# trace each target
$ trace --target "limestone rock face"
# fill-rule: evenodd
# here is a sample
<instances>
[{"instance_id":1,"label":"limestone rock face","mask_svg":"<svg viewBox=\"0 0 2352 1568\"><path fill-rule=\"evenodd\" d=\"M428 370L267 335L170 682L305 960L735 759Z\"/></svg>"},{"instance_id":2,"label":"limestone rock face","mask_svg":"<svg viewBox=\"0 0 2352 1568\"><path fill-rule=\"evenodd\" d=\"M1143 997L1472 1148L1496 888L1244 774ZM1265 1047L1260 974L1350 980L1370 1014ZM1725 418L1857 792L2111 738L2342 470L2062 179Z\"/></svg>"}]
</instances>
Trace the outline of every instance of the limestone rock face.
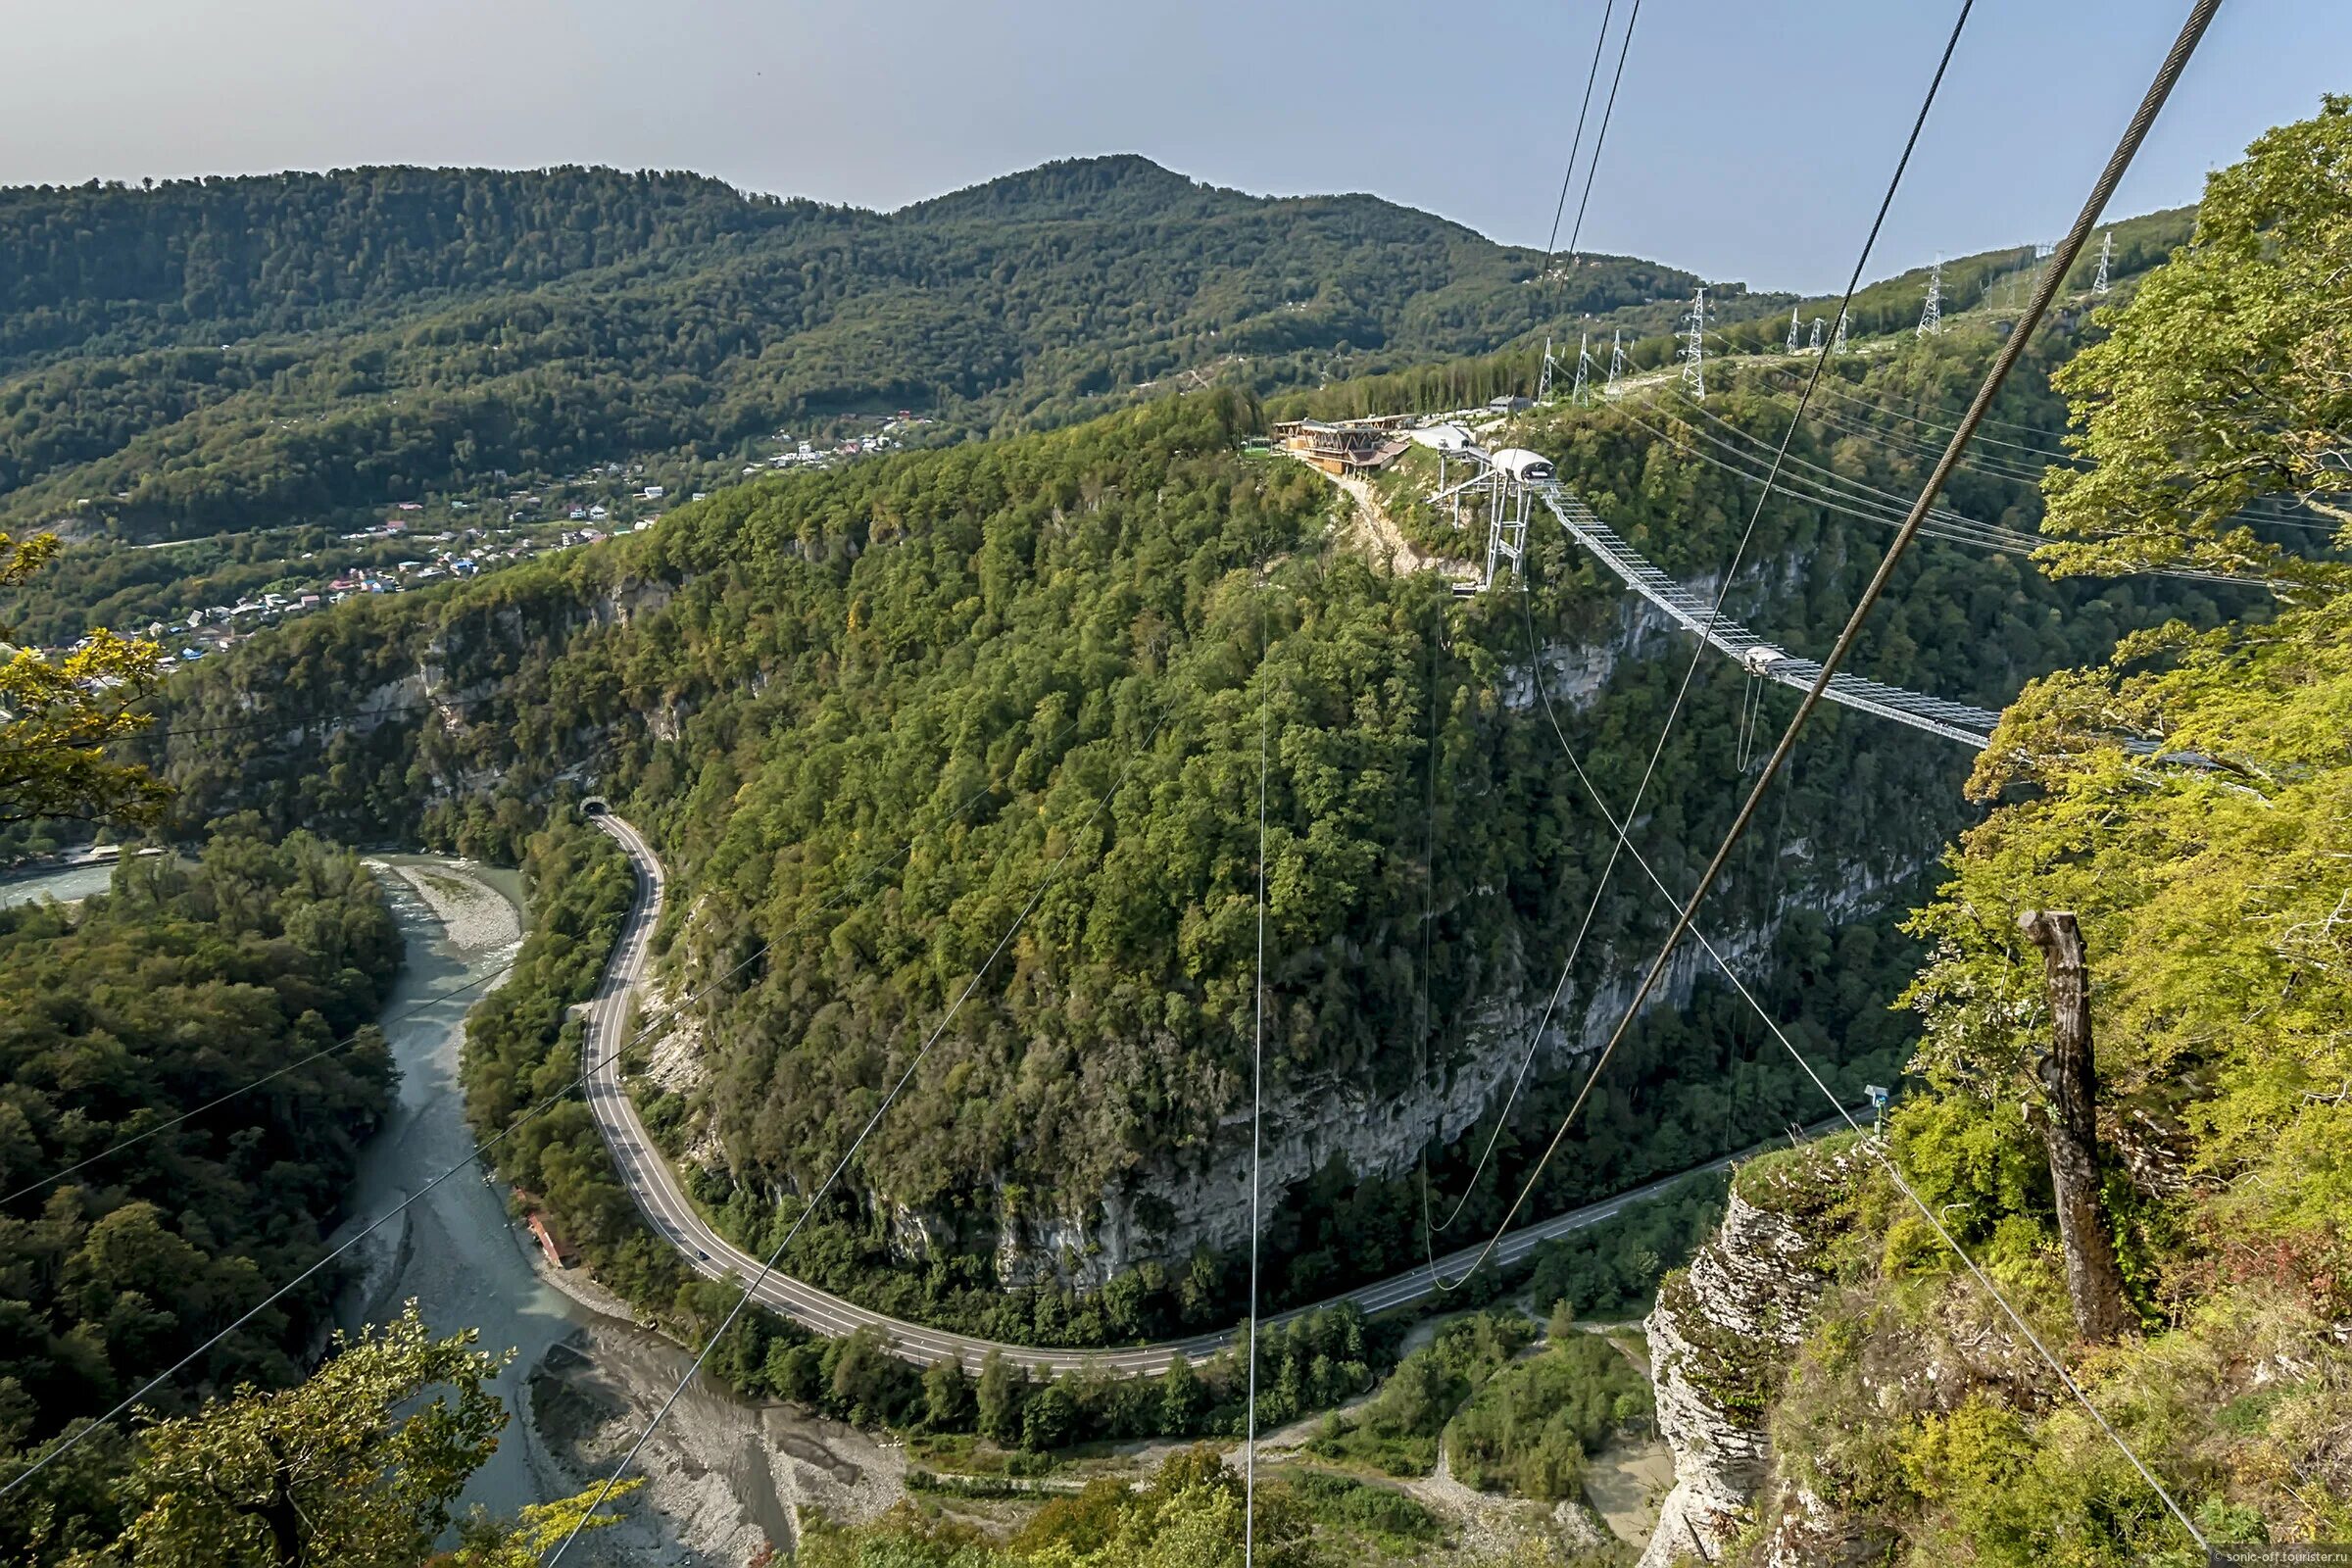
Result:
<instances>
[{"instance_id":1,"label":"limestone rock face","mask_svg":"<svg viewBox=\"0 0 2352 1568\"><path fill-rule=\"evenodd\" d=\"M1683 1554L1716 1560L1769 1476L1772 1460L1763 1422L1786 1360L1808 1329L1823 1282L1812 1266L1817 1245L1797 1223L1782 1213L1758 1207L1733 1192L1719 1234L1696 1254L1686 1272L1669 1278L1644 1325L1650 1347L1659 1431L1674 1451L1677 1477L1639 1568L1665 1568Z\"/></svg>"}]
</instances>

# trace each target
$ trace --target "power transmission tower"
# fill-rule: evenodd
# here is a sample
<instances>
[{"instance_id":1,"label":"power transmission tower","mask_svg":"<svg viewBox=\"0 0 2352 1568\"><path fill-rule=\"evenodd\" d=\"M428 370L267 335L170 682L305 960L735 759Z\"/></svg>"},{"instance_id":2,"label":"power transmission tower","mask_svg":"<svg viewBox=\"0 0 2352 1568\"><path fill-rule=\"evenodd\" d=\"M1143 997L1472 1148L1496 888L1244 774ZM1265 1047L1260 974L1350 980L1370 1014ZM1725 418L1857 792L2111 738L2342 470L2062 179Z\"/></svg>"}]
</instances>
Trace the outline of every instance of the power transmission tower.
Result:
<instances>
[{"instance_id":1,"label":"power transmission tower","mask_svg":"<svg viewBox=\"0 0 2352 1568\"><path fill-rule=\"evenodd\" d=\"M1922 315L1915 333L1920 336L1940 334L1940 259L1938 256L1932 269Z\"/></svg>"},{"instance_id":2,"label":"power transmission tower","mask_svg":"<svg viewBox=\"0 0 2352 1568\"><path fill-rule=\"evenodd\" d=\"M1554 366L1554 358L1551 349L1549 336L1545 340L1536 396L1536 400L1540 403L1547 399Z\"/></svg>"},{"instance_id":3,"label":"power transmission tower","mask_svg":"<svg viewBox=\"0 0 2352 1568\"><path fill-rule=\"evenodd\" d=\"M2094 296L2105 296L2110 291L2110 271L2112 252L2112 229L2102 233L2100 253L2092 288Z\"/></svg>"},{"instance_id":4,"label":"power transmission tower","mask_svg":"<svg viewBox=\"0 0 2352 1568\"><path fill-rule=\"evenodd\" d=\"M1612 394L1616 391L1625 369L1625 358L1622 346L1622 328L1613 329L1611 354L1605 391Z\"/></svg>"},{"instance_id":5,"label":"power transmission tower","mask_svg":"<svg viewBox=\"0 0 2352 1568\"><path fill-rule=\"evenodd\" d=\"M1836 323L1832 351L1833 357L1843 357L1847 352L1847 314L1842 308Z\"/></svg>"},{"instance_id":6,"label":"power transmission tower","mask_svg":"<svg viewBox=\"0 0 2352 1568\"><path fill-rule=\"evenodd\" d=\"M1788 355L1792 356L1798 353L1800 331L1798 307L1792 305L1785 351Z\"/></svg>"},{"instance_id":7,"label":"power transmission tower","mask_svg":"<svg viewBox=\"0 0 2352 1568\"><path fill-rule=\"evenodd\" d=\"M1589 402L1588 385L1592 363L1589 350L1589 332L1580 334L1580 346L1571 397L1572 405L1583 406Z\"/></svg>"},{"instance_id":8,"label":"power transmission tower","mask_svg":"<svg viewBox=\"0 0 2352 1568\"><path fill-rule=\"evenodd\" d=\"M1807 353L1818 353L1822 346L1826 322L1824 318L1817 316L1811 322L1810 335L1807 347Z\"/></svg>"},{"instance_id":9,"label":"power transmission tower","mask_svg":"<svg viewBox=\"0 0 2352 1568\"><path fill-rule=\"evenodd\" d=\"M1705 328L1705 312L1704 285L1695 289L1691 308L1687 318L1686 346L1678 356L1684 361L1682 375L1683 384L1690 388L1693 397L1703 400L1705 393L1703 370L1703 343Z\"/></svg>"}]
</instances>

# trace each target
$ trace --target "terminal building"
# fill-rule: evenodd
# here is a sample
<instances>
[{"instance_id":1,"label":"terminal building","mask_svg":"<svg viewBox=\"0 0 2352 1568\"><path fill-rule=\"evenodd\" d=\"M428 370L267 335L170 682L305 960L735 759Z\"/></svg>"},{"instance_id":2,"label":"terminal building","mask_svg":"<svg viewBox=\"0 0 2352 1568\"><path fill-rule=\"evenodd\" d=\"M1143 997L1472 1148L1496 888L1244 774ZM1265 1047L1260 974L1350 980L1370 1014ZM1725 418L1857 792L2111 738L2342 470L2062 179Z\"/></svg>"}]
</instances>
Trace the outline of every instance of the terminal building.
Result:
<instances>
[{"instance_id":1,"label":"terminal building","mask_svg":"<svg viewBox=\"0 0 2352 1568\"><path fill-rule=\"evenodd\" d=\"M1273 429L1274 442L1282 449L1299 457L1331 475L1380 467L1399 455L1410 443L1403 430L1412 422L1408 415L1339 421L1305 419L1278 422Z\"/></svg>"}]
</instances>

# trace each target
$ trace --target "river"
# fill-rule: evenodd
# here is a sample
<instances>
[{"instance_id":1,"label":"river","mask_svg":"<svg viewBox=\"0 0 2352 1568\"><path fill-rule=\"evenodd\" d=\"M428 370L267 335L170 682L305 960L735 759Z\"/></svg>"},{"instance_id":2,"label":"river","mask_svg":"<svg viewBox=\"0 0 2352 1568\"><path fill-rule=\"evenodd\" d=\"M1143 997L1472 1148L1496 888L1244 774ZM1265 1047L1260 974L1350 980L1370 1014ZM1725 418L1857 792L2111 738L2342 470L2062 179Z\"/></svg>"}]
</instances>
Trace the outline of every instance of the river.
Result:
<instances>
[{"instance_id":1,"label":"river","mask_svg":"<svg viewBox=\"0 0 2352 1568\"><path fill-rule=\"evenodd\" d=\"M493 1456L473 1474L457 1503L458 1517L476 1505L503 1516L578 1492L603 1473L685 1374L691 1359L672 1341L634 1325L591 1284L566 1276L581 1299L548 1283L527 1233L508 1217L506 1189L469 1168L435 1187L363 1249L385 1239L340 1305L345 1329L392 1318L412 1298L432 1330L477 1329L482 1350L514 1353L491 1386L512 1416ZM466 1016L514 952L521 935L519 875L444 858L397 855L370 858L406 941L406 965L380 1015L401 1075L395 1107L362 1152L338 1240L391 1209L466 1157L472 1146L457 1071ZM816 1445L820 1469L859 1471L858 1435L748 1402L699 1378L639 1458L653 1484L622 1524L583 1539L571 1561L709 1567L747 1562L765 1541L787 1548L795 1537L783 1494L809 1494L793 1481L794 1456ZM48 898L71 904L107 890L111 865L70 867L0 882L0 906ZM459 996L432 1000L476 979L484 983Z\"/></svg>"},{"instance_id":2,"label":"river","mask_svg":"<svg viewBox=\"0 0 2352 1568\"><path fill-rule=\"evenodd\" d=\"M505 1515L577 1492L608 1464L613 1438L640 1425L689 1368L690 1359L675 1344L550 1285L529 1233L510 1219L506 1187L470 1169L435 1187L407 1210L405 1231L345 1300L346 1327L389 1319L411 1298L435 1332L474 1328L481 1350L512 1355L491 1386L513 1416L494 1455L472 1475L458 1504ZM400 855L372 859L407 941L406 967L382 1013L401 1078L395 1109L363 1152L348 1205L351 1228L384 1212L466 1157L474 1140L464 1114L458 1063L466 1014L497 983L486 978L511 959L522 936L518 875L441 858ZM591 1537L601 1558L691 1564L745 1560L763 1539L789 1546L793 1532L769 1466L757 1460L765 1412L700 1379L642 1455L659 1511L633 1508L628 1524ZM486 982L459 997L432 1000L470 981Z\"/></svg>"},{"instance_id":3,"label":"river","mask_svg":"<svg viewBox=\"0 0 2352 1568\"><path fill-rule=\"evenodd\" d=\"M400 1078L397 1101L379 1133L364 1149L347 1204L354 1226L385 1212L466 1156L474 1139L464 1118L458 1064L466 1012L497 983L485 978L512 958L521 935L514 874L402 855L375 862L406 940L406 964L382 1013ZM514 1354L492 1387L514 1417L495 1454L473 1475L460 1503L505 1514L575 1490L553 1462L528 1420L528 1375L545 1353L597 1316L540 1279L523 1248L527 1236L509 1220L504 1187L485 1179L476 1168L442 1183L407 1209L405 1228L398 1226L397 1266L386 1276L387 1255L344 1303L344 1327L393 1317L411 1298L436 1332L474 1327L481 1349ZM441 903L467 909L471 919L443 921L400 868L453 890ZM430 1000L471 981L487 982L460 996Z\"/></svg>"},{"instance_id":4,"label":"river","mask_svg":"<svg viewBox=\"0 0 2352 1568\"><path fill-rule=\"evenodd\" d=\"M63 903L74 903L106 890L110 886L114 867L111 862L76 866L11 878L0 882L0 907L51 898Z\"/></svg>"}]
</instances>

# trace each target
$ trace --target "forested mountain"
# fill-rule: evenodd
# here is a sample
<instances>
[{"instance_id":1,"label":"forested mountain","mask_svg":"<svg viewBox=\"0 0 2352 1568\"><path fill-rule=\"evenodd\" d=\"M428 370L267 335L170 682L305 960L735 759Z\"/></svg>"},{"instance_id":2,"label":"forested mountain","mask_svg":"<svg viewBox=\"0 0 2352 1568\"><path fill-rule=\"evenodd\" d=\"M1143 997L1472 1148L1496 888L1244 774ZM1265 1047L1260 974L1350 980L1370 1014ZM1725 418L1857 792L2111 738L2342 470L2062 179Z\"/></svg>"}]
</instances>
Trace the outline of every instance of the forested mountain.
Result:
<instances>
[{"instance_id":1,"label":"forested mountain","mask_svg":"<svg viewBox=\"0 0 2352 1568\"><path fill-rule=\"evenodd\" d=\"M358 1147L391 1103L391 1054L371 1025L401 964L401 940L378 887L354 856L298 831L275 843L250 817L222 821L195 858L126 858L108 892L70 909L49 902L0 909L0 1189L11 1194L0 1219L0 1445L20 1450L121 1399L319 1258L353 1172ZM324 1324L336 1278L324 1274L150 1398L159 1412L189 1407L196 1396L249 1381L277 1385L300 1375ZM165 1126L167 1119L281 1068L285 1073L228 1112ZM355 1045L315 1061L295 1061L357 1032Z\"/></svg>"},{"instance_id":2,"label":"forested mountain","mask_svg":"<svg viewBox=\"0 0 2352 1568\"><path fill-rule=\"evenodd\" d=\"M1484 351L1556 321L1685 293L1696 278L1650 263L1597 256L1546 282L1536 278L1542 257L1369 196L1270 199L1200 185L1134 156L1058 163L890 214L752 197L693 174L395 169L0 193L0 519L168 537L327 517L394 502L554 478L602 462L656 456L731 465L786 426L805 439L844 413L916 409L960 433L1066 420L1186 368L1215 368L1260 388L1314 381L1336 368Z\"/></svg>"},{"instance_id":3,"label":"forested mountain","mask_svg":"<svg viewBox=\"0 0 2352 1568\"><path fill-rule=\"evenodd\" d=\"M1077 849L1010 970L994 975L859 1158L862 1191L930 1217L944 1244L929 1277L869 1269L894 1243L856 1202L811 1230L794 1266L911 1311L974 1314L1013 1338L1072 1331L997 1291L992 1246L1030 1214L1088 1220L1106 1202L1183 1235L1168 1172L1211 1150L1247 1066L1249 842L1259 698L1274 703L1270 1070L1287 1104L1341 1092L1403 1101L1514 1033L1492 1023L1539 999L1609 847L1540 722L1509 695L1534 639L1589 652L1600 685L1566 720L1615 799L1632 795L1639 736L1663 716L1680 674L1677 649L1628 628L1622 596L1551 533L1538 540L1532 592L1456 604L1431 574L1389 577L1332 534L1334 492L1309 470L1240 452L1260 416L1235 393L1183 396L1060 433L912 455L721 492L642 536L441 592L345 606L214 662L178 689L158 747L193 814L244 805L339 832L416 831L469 853L511 853L552 801L592 780L652 829L680 881L670 960L683 983L749 966L710 1003L713 1075L680 1114L716 1139L747 1228L770 1222L769 1184L808 1191L902 1055L1065 849ZM1909 957L1886 913L1961 823L1965 756L1941 740L1827 714L1771 836L1754 841L1715 917L1728 929L1781 929L1768 994L1853 1082L1900 1062L1901 1029L1879 1005ZM2051 585L2022 560L1930 543L1906 568L1858 663L1868 674L1998 706L2025 680L2178 610L2214 619L2213 591L2175 584ZM1548 1208L1702 1157L1814 1113L1804 1090L1703 985L1687 1013L1656 1020L1539 1200ZM1574 412L1526 428L1635 544L1686 578L1716 570L1746 518L1750 491L1619 416ZM1769 508L1736 602L1742 618L1792 650L1826 647L1885 534L1793 501ZM1271 1291L1288 1300L1408 1261L1420 1243L1407 1184L1333 1172L1279 1203ZM1671 884L1732 809L1744 680L1710 666L1692 693L1643 817L1644 850ZM1216 1269L1188 1283L1164 1277L1088 1332L1116 1335L1230 1309ZM1588 997L1656 916L1649 893L1620 877L1573 982ZM1962 383L1994 339L1959 332L1911 345L1877 372L1922 392ZM1909 460L1833 435L1800 437L1795 453L1893 486ZM1468 1211L1493 1218L1527 1156L1507 1141ZM1442 1179L1465 1179L1476 1142L1436 1151ZM1558 1086L1536 1086L1519 1114L1542 1125ZM1739 396L1725 415L1769 426L1771 406ZM1435 922L1425 967L1414 936L1426 886Z\"/></svg>"}]
</instances>

